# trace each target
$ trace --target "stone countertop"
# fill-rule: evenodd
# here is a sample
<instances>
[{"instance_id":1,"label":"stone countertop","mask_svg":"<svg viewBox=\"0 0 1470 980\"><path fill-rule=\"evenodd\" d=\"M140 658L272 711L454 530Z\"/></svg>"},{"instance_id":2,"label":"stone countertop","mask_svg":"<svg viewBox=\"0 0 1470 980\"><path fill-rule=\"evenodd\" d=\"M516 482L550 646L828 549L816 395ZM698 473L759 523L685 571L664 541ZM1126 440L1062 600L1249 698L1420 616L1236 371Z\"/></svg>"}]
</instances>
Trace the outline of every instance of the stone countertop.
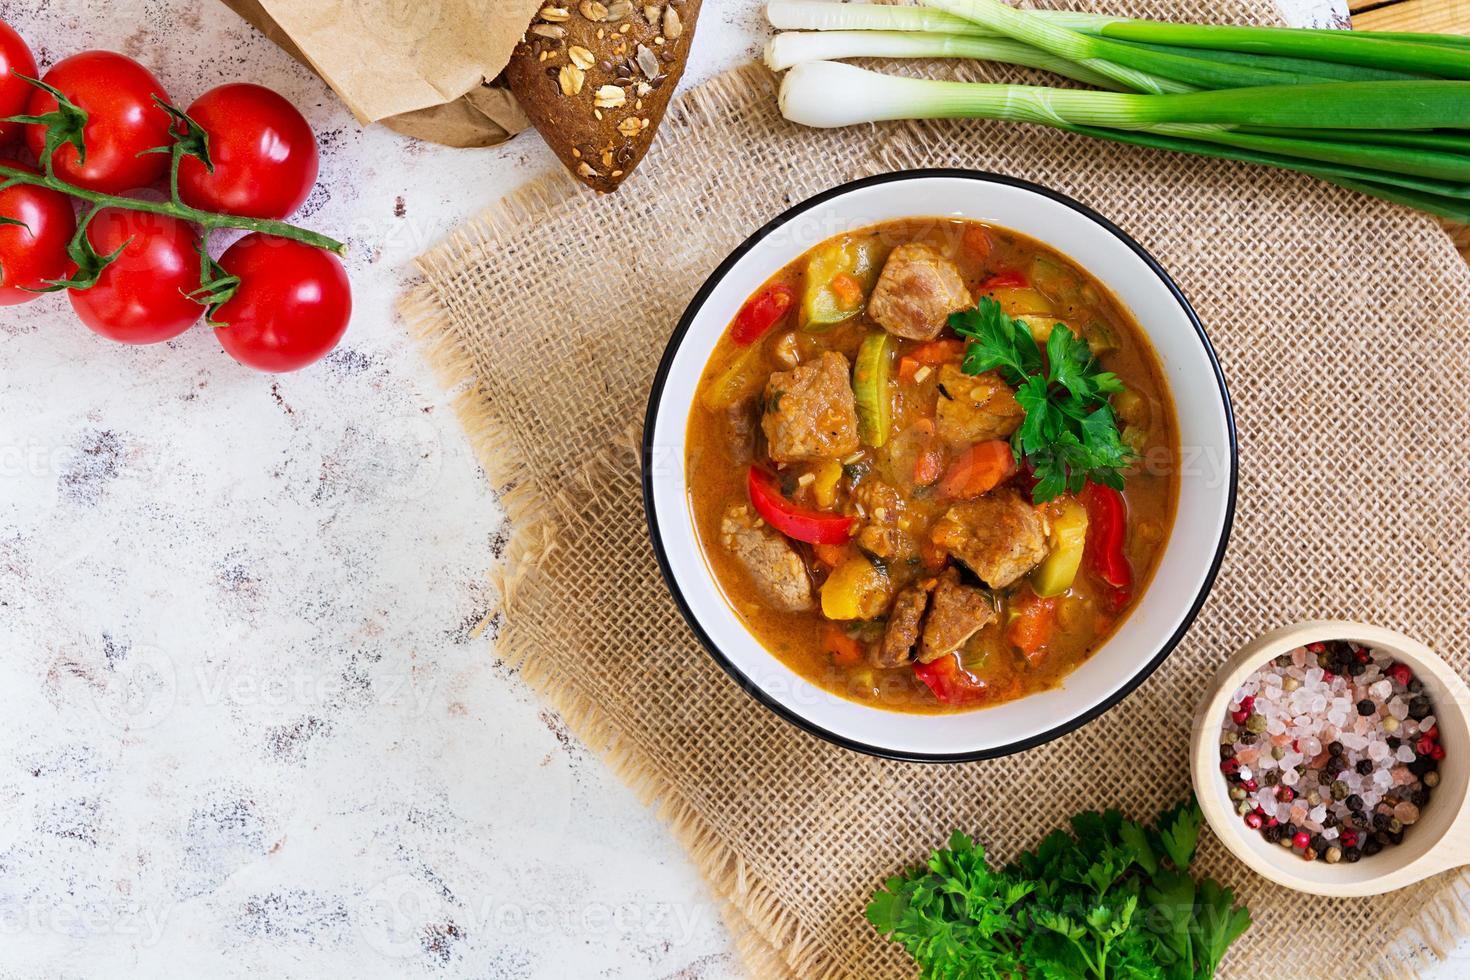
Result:
<instances>
[{"instance_id":1,"label":"stone countertop","mask_svg":"<svg viewBox=\"0 0 1470 980\"><path fill-rule=\"evenodd\" d=\"M0 15L29 39L43 65L92 46L124 51L149 65L181 104L222 81L255 80L279 90L307 113L323 145L322 177L301 222L348 241L357 315L343 345L322 364L294 375L267 377L236 366L202 328L158 348L121 348L87 332L58 295L0 310L0 814L0 977L596 977L722 980L742 975L711 896L661 826L494 656L493 600L485 574L506 542L503 512L392 305L412 279L411 261L468 216L556 163L533 134L488 151L447 150L358 126L325 86L220 6L203 0L0 0ZM758 0L707 4L690 83L754 57L764 37ZM1332 21L1333 0L1283 0L1297 23Z\"/></svg>"}]
</instances>

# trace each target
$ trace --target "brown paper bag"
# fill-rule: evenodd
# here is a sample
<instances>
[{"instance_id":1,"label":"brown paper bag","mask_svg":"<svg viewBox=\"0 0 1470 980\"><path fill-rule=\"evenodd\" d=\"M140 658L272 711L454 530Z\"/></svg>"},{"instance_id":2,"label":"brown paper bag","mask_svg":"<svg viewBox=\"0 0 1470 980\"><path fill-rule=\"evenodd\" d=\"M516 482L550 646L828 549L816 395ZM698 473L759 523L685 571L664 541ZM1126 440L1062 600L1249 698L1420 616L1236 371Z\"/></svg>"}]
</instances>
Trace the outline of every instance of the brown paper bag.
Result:
<instances>
[{"instance_id":1,"label":"brown paper bag","mask_svg":"<svg viewBox=\"0 0 1470 980\"><path fill-rule=\"evenodd\" d=\"M281 47L320 74L362 122L380 122L405 135L456 147L483 147L500 143L531 125L507 89L493 84L541 3L537 0L222 0Z\"/></svg>"}]
</instances>

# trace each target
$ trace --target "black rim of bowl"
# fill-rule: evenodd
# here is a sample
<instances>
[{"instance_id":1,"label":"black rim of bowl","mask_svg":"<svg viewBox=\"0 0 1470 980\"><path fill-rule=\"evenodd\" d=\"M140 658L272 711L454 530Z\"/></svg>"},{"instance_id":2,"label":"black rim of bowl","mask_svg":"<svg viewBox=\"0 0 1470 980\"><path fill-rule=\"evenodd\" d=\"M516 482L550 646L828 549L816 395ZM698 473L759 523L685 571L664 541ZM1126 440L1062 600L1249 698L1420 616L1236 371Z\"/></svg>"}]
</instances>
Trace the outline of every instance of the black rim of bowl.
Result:
<instances>
[{"instance_id":1,"label":"black rim of bowl","mask_svg":"<svg viewBox=\"0 0 1470 980\"><path fill-rule=\"evenodd\" d=\"M948 168L930 168L877 175L841 184L791 207L749 237L727 257L709 277L687 307L668 344L653 381L646 414L642 452L644 506L652 544L663 577L680 612L711 657L748 695L794 726L843 748L890 760L929 763L958 763L993 759L1033 748L1076 730L1118 705L1158 668L1178 646L1213 588L1230 539L1236 505L1238 470L1238 446L1234 413L1220 361L1193 307L1173 279L1147 250L1109 219L1068 196L1023 179L976 170ZM1035 736L988 748L954 753L917 753L868 744L838 734L812 722L765 693L734 665L696 616L670 567L653 498L652 463L657 414L672 365L690 328L713 291L738 262L769 235L803 213L840 196L864 188L937 177L962 179L1019 188L1060 203L1101 226L1136 254L1171 293L1195 331L1213 370L1225 415L1229 442L1230 470L1227 505L1218 545L1199 593L1172 636L1153 657L1109 697L1085 711Z\"/></svg>"}]
</instances>

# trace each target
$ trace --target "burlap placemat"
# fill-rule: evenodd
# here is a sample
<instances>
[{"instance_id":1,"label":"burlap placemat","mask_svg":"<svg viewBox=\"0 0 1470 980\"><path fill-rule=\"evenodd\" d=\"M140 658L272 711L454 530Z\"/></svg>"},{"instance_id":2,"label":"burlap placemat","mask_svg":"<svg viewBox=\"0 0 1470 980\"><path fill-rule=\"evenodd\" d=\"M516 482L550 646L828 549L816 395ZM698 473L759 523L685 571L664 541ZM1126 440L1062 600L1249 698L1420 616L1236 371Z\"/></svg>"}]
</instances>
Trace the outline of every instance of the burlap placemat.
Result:
<instances>
[{"instance_id":1,"label":"burlap placemat","mask_svg":"<svg viewBox=\"0 0 1470 980\"><path fill-rule=\"evenodd\" d=\"M1305 617L1353 617L1408 631L1465 667L1470 575L1462 556L1470 538L1470 365L1462 331L1470 316L1470 272L1432 220L1295 175L1094 142L1032 127L953 123L816 132L789 126L776 113L770 76L755 67L698 88L677 106L639 180L614 197L592 198L560 175L502 203L421 261L426 280L404 309L449 386L484 466L504 493L516 532L503 577L506 618L497 649L664 816L722 900L746 962L756 976L899 978L912 968L865 924L860 909L882 878L922 859L956 827L974 832L1004 860L1080 809L1113 806L1143 818L1189 793L1187 744L1193 706L1220 659L1261 630ZM1213 595L1185 643L1144 686L1106 716L1040 749L984 764L936 767L883 762L834 748L785 724L740 692L697 645L658 577L641 506L636 440L651 376L673 326L702 280L737 243L784 208L849 176L921 166L976 167L1022 176L1060 189L1107 214L1158 256L1193 300L1221 355L1239 413L1240 503L1231 550ZM1470 877L1448 874L1396 895L1350 902L1299 895L1267 885L1207 840L1201 868L1238 889L1256 922L1227 958L1229 976L1411 975L1469 931ZM1179 19L1262 22L1272 18L1264 2L1160 2L1110 6L1110 10Z\"/></svg>"}]
</instances>

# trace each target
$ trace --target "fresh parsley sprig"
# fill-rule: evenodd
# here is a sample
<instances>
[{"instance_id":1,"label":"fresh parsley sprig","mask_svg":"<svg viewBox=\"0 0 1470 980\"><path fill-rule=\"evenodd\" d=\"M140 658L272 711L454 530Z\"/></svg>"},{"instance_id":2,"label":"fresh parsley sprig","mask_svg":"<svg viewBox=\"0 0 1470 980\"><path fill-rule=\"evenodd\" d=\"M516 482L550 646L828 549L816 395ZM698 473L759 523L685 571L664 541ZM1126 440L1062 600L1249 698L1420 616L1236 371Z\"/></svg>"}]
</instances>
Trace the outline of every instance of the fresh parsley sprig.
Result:
<instances>
[{"instance_id":1,"label":"fresh parsley sprig","mask_svg":"<svg viewBox=\"0 0 1470 980\"><path fill-rule=\"evenodd\" d=\"M924 980L968 980L981 978L1071 980L1130 978L1157 980L1209 980L1228 948L1251 925L1248 910L1236 905L1233 893L1209 878L1197 884L1188 872L1201 828L1200 808L1191 800L1161 815L1152 829L1124 819L1118 811L1078 813L1069 830L1056 830L1002 871L991 870L983 848L959 831L924 866L889 879L873 898L866 915L879 932L900 945L916 960Z\"/></svg>"},{"instance_id":2,"label":"fresh parsley sprig","mask_svg":"<svg viewBox=\"0 0 1470 980\"><path fill-rule=\"evenodd\" d=\"M1016 398L1027 415L1011 441L1017 459L1029 461L1037 480L1032 498L1039 504L1067 491L1078 492L1088 480L1122 490L1124 470L1137 455L1122 439L1107 396L1124 390L1116 374L1101 370L1087 342L1060 323L1055 324L1046 342L1045 357L1025 321L1009 317L992 297L983 297L975 308L950 315L949 324L968 343L962 369L973 375L997 369L1006 382L1017 388Z\"/></svg>"}]
</instances>

